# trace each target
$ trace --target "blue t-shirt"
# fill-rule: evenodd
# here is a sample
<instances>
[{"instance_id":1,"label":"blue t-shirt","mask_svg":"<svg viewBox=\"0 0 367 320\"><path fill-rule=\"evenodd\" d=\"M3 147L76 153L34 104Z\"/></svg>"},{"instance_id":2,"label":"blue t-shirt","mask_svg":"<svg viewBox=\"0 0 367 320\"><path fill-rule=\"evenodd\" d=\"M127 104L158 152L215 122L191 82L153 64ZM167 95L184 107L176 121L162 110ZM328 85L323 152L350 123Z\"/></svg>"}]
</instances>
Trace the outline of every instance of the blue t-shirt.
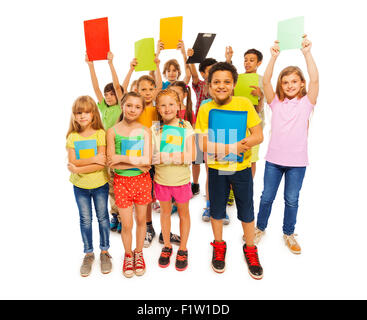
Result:
<instances>
[{"instance_id":1,"label":"blue t-shirt","mask_svg":"<svg viewBox=\"0 0 367 320\"><path fill-rule=\"evenodd\" d=\"M167 89L167 87L172 83L168 81L166 81L162 83L162 90Z\"/></svg>"}]
</instances>

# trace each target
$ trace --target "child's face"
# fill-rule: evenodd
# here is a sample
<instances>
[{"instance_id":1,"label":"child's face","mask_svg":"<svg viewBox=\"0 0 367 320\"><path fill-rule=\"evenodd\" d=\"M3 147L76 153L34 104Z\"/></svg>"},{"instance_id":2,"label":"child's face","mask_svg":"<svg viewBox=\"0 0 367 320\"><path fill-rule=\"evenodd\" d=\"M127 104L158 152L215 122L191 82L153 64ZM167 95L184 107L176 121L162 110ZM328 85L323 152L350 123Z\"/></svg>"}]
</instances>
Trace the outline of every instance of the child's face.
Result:
<instances>
[{"instance_id":1,"label":"child's face","mask_svg":"<svg viewBox=\"0 0 367 320\"><path fill-rule=\"evenodd\" d=\"M208 66L206 67L204 72L200 72L201 76L203 77L205 81L207 81L210 69L211 69L212 65L210 66Z\"/></svg>"},{"instance_id":2,"label":"child's face","mask_svg":"<svg viewBox=\"0 0 367 320\"><path fill-rule=\"evenodd\" d=\"M232 98L232 94L234 87L234 82L233 77L231 72L227 70L217 70L213 75L210 84L210 93L212 97L217 104L222 105L226 104L230 102Z\"/></svg>"},{"instance_id":3,"label":"child's face","mask_svg":"<svg viewBox=\"0 0 367 320\"><path fill-rule=\"evenodd\" d=\"M180 106L177 102L175 98L169 95L166 95L159 98L158 111L161 116L163 120L163 122L167 123L171 121L177 117L177 113L180 108Z\"/></svg>"},{"instance_id":4,"label":"child's face","mask_svg":"<svg viewBox=\"0 0 367 320\"><path fill-rule=\"evenodd\" d=\"M301 80L300 76L295 73L291 73L293 74L287 75L282 77L281 82L281 87L286 97L290 99L296 97L304 86L304 82Z\"/></svg>"},{"instance_id":5,"label":"child's face","mask_svg":"<svg viewBox=\"0 0 367 320\"><path fill-rule=\"evenodd\" d=\"M170 65L165 74L165 78L166 77L168 81L173 82L177 80L178 78L178 70L172 65Z\"/></svg>"},{"instance_id":6,"label":"child's face","mask_svg":"<svg viewBox=\"0 0 367 320\"><path fill-rule=\"evenodd\" d=\"M170 87L170 89L171 89L177 93L181 102L182 105L183 101L184 100L186 95L185 94L182 88L177 86L173 86L175 87Z\"/></svg>"},{"instance_id":7,"label":"child's face","mask_svg":"<svg viewBox=\"0 0 367 320\"><path fill-rule=\"evenodd\" d=\"M144 98L145 102L146 103L148 104L152 102L154 95L155 88L153 84L151 82L144 80L140 82L138 89L138 93Z\"/></svg>"},{"instance_id":8,"label":"child's face","mask_svg":"<svg viewBox=\"0 0 367 320\"><path fill-rule=\"evenodd\" d=\"M141 98L135 97L129 97L123 105L124 119L131 121L136 121L143 111L143 104Z\"/></svg>"},{"instance_id":9,"label":"child's face","mask_svg":"<svg viewBox=\"0 0 367 320\"><path fill-rule=\"evenodd\" d=\"M261 64L261 61L259 62L256 54L250 53L248 54L246 54L244 58L244 66L247 74L248 73L256 73L257 69Z\"/></svg>"},{"instance_id":10,"label":"child's face","mask_svg":"<svg viewBox=\"0 0 367 320\"><path fill-rule=\"evenodd\" d=\"M93 118L93 116L91 112L87 112L83 111L84 112L78 112L74 115L75 117L76 122L80 125L80 127L84 129L90 126L92 122Z\"/></svg>"},{"instance_id":11,"label":"child's face","mask_svg":"<svg viewBox=\"0 0 367 320\"><path fill-rule=\"evenodd\" d=\"M104 97L106 102L108 106L112 106L117 104L117 99L113 92L111 91L107 91L109 92L105 92Z\"/></svg>"}]
</instances>

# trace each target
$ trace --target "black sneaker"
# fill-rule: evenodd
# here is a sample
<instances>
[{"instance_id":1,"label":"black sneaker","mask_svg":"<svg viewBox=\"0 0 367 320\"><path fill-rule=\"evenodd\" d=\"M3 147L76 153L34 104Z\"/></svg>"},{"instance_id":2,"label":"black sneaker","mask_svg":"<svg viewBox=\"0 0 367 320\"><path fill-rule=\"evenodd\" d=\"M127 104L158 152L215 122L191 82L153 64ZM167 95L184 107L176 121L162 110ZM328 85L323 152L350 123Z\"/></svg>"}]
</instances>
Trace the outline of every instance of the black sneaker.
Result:
<instances>
[{"instance_id":1,"label":"black sneaker","mask_svg":"<svg viewBox=\"0 0 367 320\"><path fill-rule=\"evenodd\" d=\"M191 188L193 196L194 195L196 195L200 193L200 186L199 184L191 183Z\"/></svg>"},{"instance_id":2,"label":"black sneaker","mask_svg":"<svg viewBox=\"0 0 367 320\"><path fill-rule=\"evenodd\" d=\"M118 215L116 213L112 213L112 215L110 223L110 230L113 231L117 231L117 228L119 223L118 219Z\"/></svg>"},{"instance_id":3,"label":"black sneaker","mask_svg":"<svg viewBox=\"0 0 367 320\"><path fill-rule=\"evenodd\" d=\"M225 241L219 242L215 242L215 241L210 244L214 247L213 248L212 267L215 272L219 273L223 273L225 270L225 263L226 247L226 243Z\"/></svg>"},{"instance_id":4,"label":"black sneaker","mask_svg":"<svg viewBox=\"0 0 367 320\"><path fill-rule=\"evenodd\" d=\"M183 271L187 269L188 265L188 251L178 250L176 258L176 262L175 266L177 271Z\"/></svg>"},{"instance_id":5,"label":"black sneaker","mask_svg":"<svg viewBox=\"0 0 367 320\"><path fill-rule=\"evenodd\" d=\"M171 244L180 245L181 241L180 236L172 233L170 233L170 242ZM161 244L165 244L164 243L162 232L161 232L159 236L159 241Z\"/></svg>"},{"instance_id":6,"label":"black sneaker","mask_svg":"<svg viewBox=\"0 0 367 320\"><path fill-rule=\"evenodd\" d=\"M145 235L144 243L144 247L147 248L151 245L152 241L155 236L155 231L153 227L154 226L147 226L146 237Z\"/></svg>"},{"instance_id":7,"label":"black sneaker","mask_svg":"<svg viewBox=\"0 0 367 320\"><path fill-rule=\"evenodd\" d=\"M257 280L262 279L263 275L263 270L261 266L259 261L257 247L255 246L251 247L247 247L246 244L243 247L243 249L248 268L249 273L251 277Z\"/></svg>"},{"instance_id":8,"label":"black sneaker","mask_svg":"<svg viewBox=\"0 0 367 320\"><path fill-rule=\"evenodd\" d=\"M162 250L158 263L161 268L165 268L169 266L170 262L170 258L172 254L172 248L164 247Z\"/></svg>"}]
</instances>

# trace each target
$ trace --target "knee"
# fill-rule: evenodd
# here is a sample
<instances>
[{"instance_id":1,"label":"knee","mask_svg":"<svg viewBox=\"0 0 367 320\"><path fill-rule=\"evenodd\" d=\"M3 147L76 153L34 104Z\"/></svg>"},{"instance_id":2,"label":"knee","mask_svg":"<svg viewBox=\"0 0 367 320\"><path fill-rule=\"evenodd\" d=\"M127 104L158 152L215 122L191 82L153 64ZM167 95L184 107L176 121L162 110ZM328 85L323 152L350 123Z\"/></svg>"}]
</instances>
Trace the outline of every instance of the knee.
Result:
<instances>
[{"instance_id":1,"label":"knee","mask_svg":"<svg viewBox=\"0 0 367 320\"><path fill-rule=\"evenodd\" d=\"M298 207L298 194L286 194L284 198L285 204L288 206L296 208Z\"/></svg>"}]
</instances>

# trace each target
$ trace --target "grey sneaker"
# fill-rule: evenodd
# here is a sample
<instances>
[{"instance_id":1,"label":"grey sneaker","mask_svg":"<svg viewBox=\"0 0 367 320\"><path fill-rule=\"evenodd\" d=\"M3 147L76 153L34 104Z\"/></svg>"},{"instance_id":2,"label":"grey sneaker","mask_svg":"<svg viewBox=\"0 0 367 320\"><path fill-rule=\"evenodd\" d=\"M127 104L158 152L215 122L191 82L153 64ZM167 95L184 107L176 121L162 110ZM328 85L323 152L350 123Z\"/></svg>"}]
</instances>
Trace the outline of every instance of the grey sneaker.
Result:
<instances>
[{"instance_id":1,"label":"grey sneaker","mask_svg":"<svg viewBox=\"0 0 367 320\"><path fill-rule=\"evenodd\" d=\"M147 248L151 245L152 242L154 237L155 237L155 231L153 227L151 226L152 227L147 227L146 235L145 238L144 243L144 247Z\"/></svg>"},{"instance_id":2,"label":"grey sneaker","mask_svg":"<svg viewBox=\"0 0 367 320\"><path fill-rule=\"evenodd\" d=\"M81 276L85 277L89 276L90 273L92 268L92 264L93 264L95 258L94 253L90 254L86 254L84 257L83 262L80 268L80 272Z\"/></svg>"},{"instance_id":3,"label":"grey sneaker","mask_svg":"<svg viewBox=\"0 0 367 320\"><path fill-rule=\"evenodd\" d=\"M107 252L100 254L101 267L101 271L103 274L107 274L111 272L112 268L111 255Z\"/></svg>"}]
</instances>

